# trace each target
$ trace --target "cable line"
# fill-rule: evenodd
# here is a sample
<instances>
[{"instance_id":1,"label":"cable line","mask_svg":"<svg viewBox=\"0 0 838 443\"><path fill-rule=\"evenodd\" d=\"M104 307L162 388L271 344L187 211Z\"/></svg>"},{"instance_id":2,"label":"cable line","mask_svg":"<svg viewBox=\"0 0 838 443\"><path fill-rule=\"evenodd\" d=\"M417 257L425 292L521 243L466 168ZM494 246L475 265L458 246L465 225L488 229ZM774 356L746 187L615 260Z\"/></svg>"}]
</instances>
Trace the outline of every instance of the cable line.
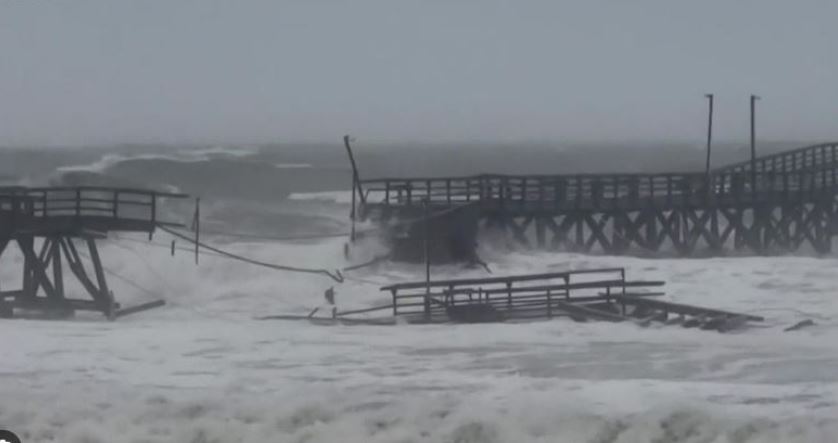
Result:
<instances>
[{"instance_id":1,"label":"cable line","mask_svg":"<svg viewBox=\"0 0 838 443\"><path fill-rule=\"evenodd\" d=\"M326 276L338 283L342 283L344 280L340 272L336 270L334 272L324 269L317 269L305 268L283 265L265 262L253 259L217 248L200 241L196 241L188 236L162 225L158 225L158 228L169 234L216 253L236 260L255 265L282 271L314 274Z\"/></svg>"}]
</instances>

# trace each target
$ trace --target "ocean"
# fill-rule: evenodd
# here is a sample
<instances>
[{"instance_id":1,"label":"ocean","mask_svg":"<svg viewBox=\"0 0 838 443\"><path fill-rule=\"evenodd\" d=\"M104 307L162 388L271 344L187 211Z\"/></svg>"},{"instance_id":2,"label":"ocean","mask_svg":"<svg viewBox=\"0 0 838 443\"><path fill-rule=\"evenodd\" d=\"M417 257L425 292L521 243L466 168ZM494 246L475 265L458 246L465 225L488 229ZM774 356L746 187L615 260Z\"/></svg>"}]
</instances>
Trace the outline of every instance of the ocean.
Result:
<instances>
[{"instance_id":1,"label":"ocean","mask_svg":"<svg viewBox=\"0 0 838 443\"><path fill-rule=\"evenodd\" d=\"M834 442L838 429L838 322L836 257L788 256L685 259L624 257L521 250L502 242L481 241L479 254L496 275L624 266L630 279L667 281L664 299L762 315L766 322L734 333L720 334L669 326L575 322L565 319L528 323L467 325L329 326L255 318L272 314L305 314L324 304L323 292L332 287L340 310L386 304L390 297L379 286L398 281L422 279L425 266L386 262L350 273L340 285L324 276L283 272L236 262L204 250L197 265L189 245L179 240L172 256L170 235L158 231L150 241L146 235L112 234L100 247L115 299L127 305L163 297L166 307L109 322L97 315L80 315L69 321L0 320L0 428L11 428L27 442L97 443L346 442L486 442L655 443ZM350 170L342 145L215 146L125 146L54 149L0 149L0 183L8 185L97 185L143 187L182 192L200 198L205 241L261 261L304 267L342 269L378 256L386 249L379 238L367 237L344 252L346 237L290 240L286 238L348 233ZM704 168L704 146L679 143L630 146L532 143L521 146L441 145L366 146L355 142L361 177L426 176L488 172L522 173L690 171ZM0 287L19 286L21 257L10 249L0 259ZM450 265L432 268L434 278L485 276L484 270ZM719 145L714 165L747 158L747 146ZM168 220L190 223L194 201L164 207ZM785 328L808 318L815 326L786 333ZM762 153L795 145L761 145ZM82 291L68 282L67 291Z\"/></svg>"}]
</instances>

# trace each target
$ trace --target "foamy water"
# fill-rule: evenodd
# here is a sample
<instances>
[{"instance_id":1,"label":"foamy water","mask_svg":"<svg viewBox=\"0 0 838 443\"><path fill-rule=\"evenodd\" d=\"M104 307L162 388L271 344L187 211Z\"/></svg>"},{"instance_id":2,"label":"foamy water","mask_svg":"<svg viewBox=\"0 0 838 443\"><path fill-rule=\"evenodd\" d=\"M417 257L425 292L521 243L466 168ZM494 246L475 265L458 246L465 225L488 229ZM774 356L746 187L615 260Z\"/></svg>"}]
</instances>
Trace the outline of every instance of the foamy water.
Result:
<instances>
[{"instance_id":1,"label":"foamy water","mask_svg":"<svg viewBox=\"0 0 838 443\"><path fill-rule=\"evenodd\" d=\"M108 322L96 315L82 315L71 321L0 320L0 426L15 429L27 442L116 443L183 442L569 442L573 443L682 442L834 442L838 424L838 333L836 258L801 257L684 259L649 259L519 251L485 242L479 253L496 275L625 265L629 279L667 280L665 299L763 315L767 322L727 335L677 327L575 322L565 319L519 324L407 326L318 326L299 322L254 320L269 314L305 314L324 303L323 292L333 286L340 310L387 304L390 298L378 287L397 281L422 279L423 267L389 263L348 273L342 285L323 277L274 271L203 253L196 267L189 245L179 240L174 258L170 254L170 237L158 232L151 244L145 236L113 235L101 247L114 295L124 306L164 297L167 307ZM307 216L291 224L292 231L344 230L350 193L341 188L320 191L288 190L291 196L280 204L252 203L244 213L235 201L205 204L206 226L246 233L251 225L276 225L267 215ZM333 270L369 260L386 250L373 238L352 246L349 259L343 257L344 238L290 242L247 240L204 237L230 250L262 261ZM13 248L0 257L0 283L5 291L19 285L21 257ZM485 276L485 271L450 266L433 268L434 278ZM782 330L803 319L813 319L817 325L791 333ZM237 219L211 219L217 211L248 215ZM83 289L68 279L67 291L80 295ZM99 170L105 176L120 160ZM87 164L87 172L110 160ZM336 222L313 224L314 216Z\"/></svg>"},{"instance_id":2,"label":"foamy water","mask_svg":"<svg viewBox=\"0 0 838 443\"><path fill-rule=\"evenodd\" d=\"M429 441L462 442L556 441L570 442L829 442L838 428L838 350L834 276L835 260L798 257L688 260L649 260L542 253L526 254L485 248L482 252L496 274L626 264L631 279L667 279L668 299L766 315L766 324L730 335L672 327L554 321L514 324L418 326L316 326L305 323L253 320L258 315L307 312L323 303L322 291L336 284L325 278L265 270L205 254L196 268L189 253L179 250L173 258L165 248L121 239L109 243L102 252L113 274L109 280L119 300L128 305L160 296L170 301L168 307L109 323L94 316L67 322L0 321L3 354L1 398L14 400L0 405L0 425L9 423L30 441L95 442ZM264 243L228 247L256 258L302 266L337 268L375 256L380 245L356 245L349 263L343 257L341 239L313 244ZM335 286L340 309L382 304L389 296L378 291L378 284L420 277L422 269L406 265L387 264L348 275L354 280ZM482 275L481 271L439 266L434 276ZM817 326L792 333L781 329L804 318L815 318ZM117 278L114 274L140 283L151 295ZM4 282L11 278L9 265L3 267Z\"/></svg>"}]
</instances>

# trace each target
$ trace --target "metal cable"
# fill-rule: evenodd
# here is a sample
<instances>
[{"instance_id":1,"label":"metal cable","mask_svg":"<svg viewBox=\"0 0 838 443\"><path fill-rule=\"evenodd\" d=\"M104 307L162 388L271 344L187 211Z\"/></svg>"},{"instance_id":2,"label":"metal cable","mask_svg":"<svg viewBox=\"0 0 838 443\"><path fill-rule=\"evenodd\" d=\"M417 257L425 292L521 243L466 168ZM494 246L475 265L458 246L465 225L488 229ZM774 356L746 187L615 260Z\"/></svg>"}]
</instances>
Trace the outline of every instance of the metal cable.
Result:
<instances>
[{"instance_id":1,"label":"metal cable","mask_svg":"<svg viewBox=\"0 0 838 443\"><path fill-rule=\"evenodd\" d=\"M255 265L277 270L291 272L306 273L326 276L338 283L343 283L343 277L338 270L333 272L325 269L320 269L304 268L270 263L257 260L217 248L178 232L165 226L158 225L158 228L169 234L216 253L236 260Z\"/></svg>"}]
</instances>

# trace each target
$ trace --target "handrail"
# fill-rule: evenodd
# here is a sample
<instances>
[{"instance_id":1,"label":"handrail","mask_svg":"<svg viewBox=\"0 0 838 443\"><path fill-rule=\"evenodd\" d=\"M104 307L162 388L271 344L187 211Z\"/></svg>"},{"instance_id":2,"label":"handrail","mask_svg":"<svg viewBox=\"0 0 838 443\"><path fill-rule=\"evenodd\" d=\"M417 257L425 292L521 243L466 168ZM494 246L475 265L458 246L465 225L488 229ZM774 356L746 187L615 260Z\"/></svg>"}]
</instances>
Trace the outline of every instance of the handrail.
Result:
<instances>
[{"instance_id":1,"label":"handrail","mask_svg":"<svg viewBox=\"0 0 838 443\"><path fill-rule=\"evenodd\" d=\"M376 179L367 181L365 191L371 194L372 205L416 205L425 200L434 205L454 206L469 202L488 202L502 207L526 203L537 207L595 205L637 204L649 199L656 199L669 205L725 199L736 201L750 201L767 195L807 193L838 188L838 170L824 166L805 170L756 172L733 171L708 175L693 173L591 175L587 174L544 176L481 175L468 177L449 177L430 179ZM376 203L377 198L372 198L372 193L383 198L380 203Z\"/></svg>"},{"instance_id":2,"label":"handrail","mask_svg":"<svg viewBox=\"0 0 838 443\"><path fill-rule=\"evenodd\" d=\"M143 195L152 195L160 197L181 198L188 198L188 194L137 188L119 187L89 186L68 186L46 187L3 186L0 186L0 196L5 195L3 191L10 191L26 193L37 192L59 192L82 191L116 192Z\"/></svg>"},{"instance_id":3,"label":"handrail","mask_svg":"<svg viewBox=\"0 0 838 443\"><path fill-rule=\"evenodd\" d=\"M586 281L572 283L560 283L548 285L505 287L482 288L482 295L532 293L530 292L542 293L549 291L561 291L583 289L610 288L640 288L657 287L664 286L666 282L660 281L627 281L620 279L608 280ZM427 294L423 292L418 292L396 295L395 298L400 300L405 299L418 298L422 298L428 295L432 296L451 295L467 295L475 292L473 287L459 289L449 289L438 292Z\"/></svg>"},{"instance_id":4,"label":"handrail","mask_svg":"<svg viewBox=\"0 0 838 443\"><path fill-rule=\"evenodd\" d=\"M792 166L790 169L786 168L785 159L791 158L793 163L796 156L828 148L833 151L838 150L838 142L827 142L818 144L810 145L757 157L753 162L763 166L762 171L766 170L764 165L768 164L773 168L773 164L776 159L783 159L783 166L784 172L791 172L803 170L807 170L810 168L799 168ZM734 171L750 171L752 161L750 159L719 167L713 170L714 173L722 173ZM834 157L831 162L821 162L818 164L834 164L838 157ZM814 154L812 157L814 163ZM811 167L815 167L813 163Z\"/></svg>"},{"instance_id":5,"label":"handrail","mask_svg":"<svg viewBox=\"0 0 838 443\"><path fill-rule=\"evenodd\" d=\"M179 223L159 222L157 215L157 198L185 198L186 194L140 189L117 187L113 188L94 186L64 187L40 187L32 188L15 186L17 187L0 187L0 211L11 214L12 229L27 228L26 224L33 222L41 223L68 217L77 218L87 217L99 223L109 220L125 222L146 223L150 232L159 224L179 226Z\"/></svg>"},{"instance_id":6,"label":"handrail","mask_svg":"<svg viewBox=\"0 0 838 443\"><path fill-rule=\"evenodd\" d=\"M563 278L575 275L602 273L624 272L624 268L615 267L617 268L608 268L585 270L581 270L536 274L531 274L496 277L443 280L437 280L429 282L408 282L395 284L382 287L380 291L387 291L409 289L416 289L428 287L445 287L466 285L489 284L508 283Z\"/></svg>"},{"instance_id":7,"label":"handrail","mask_svg":"<svg viewBox=\"0 0 838 443\"><path fill-rule=\"evenodd\" d=\"M392 177L365 179L361 180L361 184L371 184L393 182L426 182L428 181L437 182L449 180L454 181L502 179L514 180L519 179L532 179L536 180L553 179L561 179L570 180L578 178L638 178L661 177L703 178L707 175L703 173L681 172L665 172L663 173L612 173L608 174L588 173L566 174L535 174L531 175L521 174L511 174L483 173L471 175L461 176L421 177Z\"/></svg>"}]
</instances>

